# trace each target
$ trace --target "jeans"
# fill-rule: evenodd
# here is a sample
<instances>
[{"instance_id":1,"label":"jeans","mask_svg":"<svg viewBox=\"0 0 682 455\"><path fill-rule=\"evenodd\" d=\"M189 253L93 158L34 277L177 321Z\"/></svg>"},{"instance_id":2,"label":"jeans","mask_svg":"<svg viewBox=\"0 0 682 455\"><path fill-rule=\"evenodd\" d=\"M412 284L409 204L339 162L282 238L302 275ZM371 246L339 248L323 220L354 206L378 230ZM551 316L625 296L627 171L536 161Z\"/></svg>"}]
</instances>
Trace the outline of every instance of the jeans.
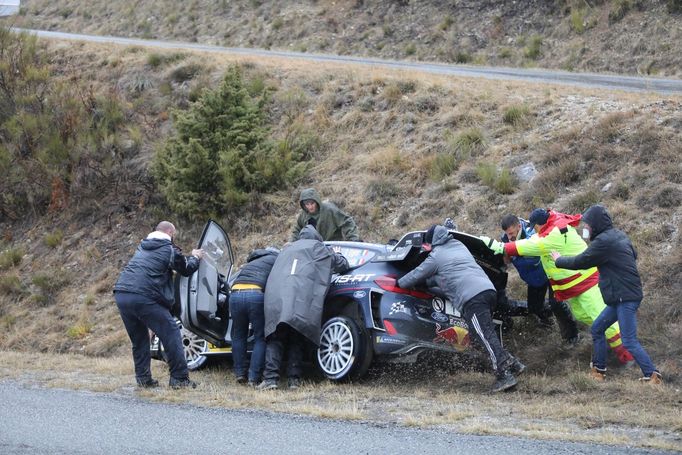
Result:
<instances>
[{"instance_id":1,"label":"jeans","mask_svg":"<svg viewBox=\"0 0 682 455\"><path fill-rule=\"evenodd\" d=\"M147 296L139 294L124 292L115 292L115 300L125 327L132 344L132 352L137 380L144 382L151 379L151 369L150 338L149 329L156 333L163 344L168 360L168 364L171 378L179 380L185 380L189 377L180 330L175 319L168 309Z\"/></svg>"},{"instance_id":2,"label":"jeans","mask_svg":"<svg viewBox=\"0 0 682 455\"><path fill-rule=\"evenodd\" d=\"M462 309L462 313L469 327L469 333L473 335L473 339L478 341L486 350L491 360L492 366L498 376L503 373L507 365L509 365L513 359L511 355L503 348L496 332L492 317L491 311L496 299L496 291L489 290L481 293L464 303Z\"/></svg>"},{"instance_id":3,"label":"jeans","mask_svg":"<svg viewBox=\"0 0 682 455\"><path fill-rule=\"evenodd\" d=\"M254 333L254 344L250 362L248 366L248 380L252 382L260 381L265 359L266 346L264 336L264 294L260 289L232 291L229 303L232 322L231 334L234 372L237 377L247 376L247 341L250 322Z\"/></svg>"},{"instance_id":4,"label":"jeans","mask_svg":"<svg viewBox=\"0 0 682 455\"><path fill-rule=\"evenodd\" d=\"M286 349L287 357L287 377L300 379L302 372L302 362L307 343L307 338L286 324L280 323L275 332L268 337L267 341L266 358L264 376L264 380L273 380L278 381L280 376L279 372L284 354Z\"/></svg>"},{"instance_id":5,"label":"jeans","mask_svg":"<svg viewBox=\"0 0 682 455\"><path fill-rule=\"evenodd\" d=\"M607 328L617 321L620 326L620 332L624 347L630 352L641 369L644 376L650 376L656 369L649 356L637 339L637 326L636 313L641 301L627 301L610 306L606 306L599 316L594 321L591 329L593 340L593 366L602 369L606 368L607 343L605 332Z\"/></svg>"}]
</instances>

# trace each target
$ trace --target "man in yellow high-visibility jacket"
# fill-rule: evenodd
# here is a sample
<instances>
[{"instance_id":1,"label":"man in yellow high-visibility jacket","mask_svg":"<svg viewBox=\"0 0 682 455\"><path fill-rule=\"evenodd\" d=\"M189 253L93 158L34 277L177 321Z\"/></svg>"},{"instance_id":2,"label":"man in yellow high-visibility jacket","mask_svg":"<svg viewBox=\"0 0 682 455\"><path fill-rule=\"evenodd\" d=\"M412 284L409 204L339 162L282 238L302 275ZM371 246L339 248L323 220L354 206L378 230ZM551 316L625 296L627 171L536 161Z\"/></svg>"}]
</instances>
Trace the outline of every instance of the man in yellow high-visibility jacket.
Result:
<instances>
[{"instance_id":1,"label":"man in yellow high-visibility jacket","mask_svg":"<svg viewBox=\"0 0 682 455\"><path fill-rule=\"evenodd\" d=\"M535 209L529 218L530 225L535 227L537 234L530 238L506 243L502 243L495 240L482 239L494 252L511 256L539 256L557 300L568 301L575 319L590 326L606 306L598 286L599 274L596 267L583 270L570 270L557 268L551 255L551 251L558 251L561 255L574 256L583 252L588 247L575 229L580 222L581 215L568 215L551 210ZM625 364L635 360L623 345L618 324L614 323L606 331L607 341L621 363Z\"/></svg>"}]
</instances>

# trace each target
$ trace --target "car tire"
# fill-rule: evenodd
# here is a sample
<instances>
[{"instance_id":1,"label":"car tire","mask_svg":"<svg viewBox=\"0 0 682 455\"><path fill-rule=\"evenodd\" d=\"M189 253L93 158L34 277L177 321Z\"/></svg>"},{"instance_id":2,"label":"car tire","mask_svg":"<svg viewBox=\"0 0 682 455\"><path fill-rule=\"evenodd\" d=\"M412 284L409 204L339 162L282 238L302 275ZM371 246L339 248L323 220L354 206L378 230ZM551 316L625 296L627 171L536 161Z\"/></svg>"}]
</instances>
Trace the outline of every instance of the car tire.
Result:
<instances>
[{"instance_id":1,"label":"car tire","mask_svg":"<svg viewBox=\"0 0 682 455\"><path fill-rule=\"evenodd\" d=\"M208 351L208 342L183 327L178 320L178 325L180 329L185 358L187 362L188 370L192 371L197 370L204 366L206 363L208 358L202 354ZM159 350L163 360L167 362L167 356L163 347L163 345L159 340Z\"/></svg>"},{"instance_id":2,"label":"car tire","mask_svg":"<svg viewBox=\"0 0 682 455\"><path fill-rule=\"evenodd\" d=\"M337 316L331 318L324 323L321 330L320 343L316 352L316 358L318 367L324 376L331 380L338 381L356 380L365 375L371 363L373 355L372 347L367 331L363 328L353 319L346 316Z\"/></svg>"}]
</instances>

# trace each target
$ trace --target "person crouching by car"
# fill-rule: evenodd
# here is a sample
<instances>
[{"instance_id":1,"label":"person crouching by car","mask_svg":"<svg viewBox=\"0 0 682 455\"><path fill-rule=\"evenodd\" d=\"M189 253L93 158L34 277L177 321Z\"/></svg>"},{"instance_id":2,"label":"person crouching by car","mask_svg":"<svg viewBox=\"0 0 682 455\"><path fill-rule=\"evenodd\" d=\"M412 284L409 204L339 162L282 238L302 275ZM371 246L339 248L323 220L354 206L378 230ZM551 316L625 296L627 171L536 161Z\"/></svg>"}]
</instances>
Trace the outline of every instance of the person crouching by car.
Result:
<instances>
[{"instance_id":1,"label":"person crouching by car","mask_svg":"<svg viewBox=\"0 0 682 455\"><path fill-rule=\"evenodd\" d=\"M170 373L169 386L174 388L197 387L196 383L190 380L180 330L176 321L170 312L174 299L173 277L174 271L188 277L198 269L200 260L203 256L203 251L198 249L192 250L191 256L183 256L181 251L173 242L176 230L173 224L163 220L139 245L134 255L122 271L114 287L114 297L126 330L132 343L132 350L137 384L141 387L158 387L158 381L152 378L150 366L151 360L149 330L154 331L163 344L167 356Z\"/></svg>"},{"instance_id":2,"label":"person crouching by car","mask_svg":"<svg viewBox=\"0 0 682 455\"><path fill-rule=\"evenodd\" d=\"M467 248L459 241L451 237L445 227L440 225L434 225L429 228L424 236L422 248L429 253L426 259L416 268L399 279L397 283L400 288L412 288L420 283L435 281L447 298L464 317L474 338L483 346L489 355L496 378L492 388L492 392L498 392L512 388L518 383L513 374L521 374L526 366L504 349L496 334L491 312L498 296L491 281L475 260Z\"/></svg>"},{"instance_id":3,"label":"person crouching by car","mask_svg":"<svg viewBox=\"0 0 682 455\"><path fill-rule=\"evenodd\" d=\"M231 288L229 304L230 316L232 321L231 334L234 371L237 383L244 384L255 387L260 381L264 364L266 347L264 335L264 293L268 277L279 253L279 249L272 247L262 249L256 249L247 256L247 262L240 270ZM250 323L253 331L254 343L250 363L247 364L247 341Z\"/></svg>"},{"instance_id":4,"label":"person crouching by car","mask_svg":"<svg viewBox=\"0 0 682 455\"><path fill-rule=\"evenodd\" d=\"M263 390L277 389L280 376L279 372L285 349L288 355L287 372L289 389L294 389L300 387L301 363L306 343L310 342L319 346L321 322L325 297L330 284L332 273L344 273L349 267L348 262L344 256L324 244L320 235L312 225L307 225L301 230L297 240L285 246L277 258L267 281L265 293L265 320L266 354L265 369L262 382L258 385L258 389Z\"/></svg>"},{"instance_id":5,"label":"person crouching by car","mask_svg":"<svg viewBox=\"0 0 682 455\"><path fill-rule=\"evenodd\" d=\"M593 323L591 329L593 340L593 352L590 375L598 381L603 381L606 376L607 341L605 333L608 327L617 321L621 330L622 343L632 355L643 373L642 382L654 384L662 384L662 377L637 338L637 325L636 316L643 297L641 281L636 264L637 254L628 236L623 232L614 228L609 213L602 205L593 205L581 216L585 227L582 237L591 241L587 249L575 256L562 256L557 250L550 253L557 267L572 270L597 267L599 271L599 289L606 305Z\"/></svg>"}]
</instances>

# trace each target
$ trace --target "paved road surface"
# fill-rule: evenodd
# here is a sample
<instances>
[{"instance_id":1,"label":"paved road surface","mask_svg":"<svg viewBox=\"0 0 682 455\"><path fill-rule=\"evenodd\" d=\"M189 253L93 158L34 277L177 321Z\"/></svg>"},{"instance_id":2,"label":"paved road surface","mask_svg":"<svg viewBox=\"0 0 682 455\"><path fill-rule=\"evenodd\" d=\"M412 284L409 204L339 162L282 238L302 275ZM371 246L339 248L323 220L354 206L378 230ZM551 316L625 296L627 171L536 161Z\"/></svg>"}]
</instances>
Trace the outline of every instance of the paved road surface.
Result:
<instances>
[{"instance_id":1,"label":"paved road surface","mask_svg":"<svg viewBox=\"0 0 682 455\"><path fill-rule=\"evenodd\" d=\"M483 453L487 455L562 454L648 454L660 452L556 441L538 441L518 438L463 435L445 431L412 429L389 425L380 426L368 423L336 421L252 411L254 412L202 408L193 406L150 403L129 395L97 393L25 386L11 381L0 382L0 452L4 455L27 454L221 454L353 454L378 453L401 454L454 454Z\"/></svg>"},{"instance_id":2,"label":"paved road surface","mask_svg":"<svg viewBox=\"0 0 682 455\"><path fill-rule=\"evenodd\" d=\"M104 36L85 35L37 30L24 30L40 37L54 39L76 40L123 45L147 46L170 49L197 50L211 52L304 60L318 62L335 62L387 68L392 68L438 74L501 80L512 80L605 89L682 95L682 80L644 77L621 76L615 75L529 69L456 65L387 60L383 59L280 51L271 51L259 49L234 48L188 43Z\"/></svg>"}]
</instances>

